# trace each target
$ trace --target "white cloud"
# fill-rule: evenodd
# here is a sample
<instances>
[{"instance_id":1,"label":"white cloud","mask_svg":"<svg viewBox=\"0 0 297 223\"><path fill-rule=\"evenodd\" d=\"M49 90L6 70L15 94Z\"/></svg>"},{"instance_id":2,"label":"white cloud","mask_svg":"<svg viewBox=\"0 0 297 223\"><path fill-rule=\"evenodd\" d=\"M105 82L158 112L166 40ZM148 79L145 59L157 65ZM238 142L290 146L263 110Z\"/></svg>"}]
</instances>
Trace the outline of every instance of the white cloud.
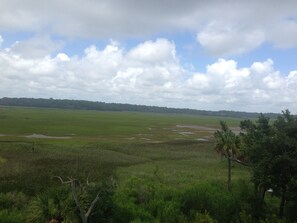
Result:
<instances>
[{"instance_id":1,"label":"white cloud","mask_svg":"<svg viewBox=\"0 0 297 223\"><path fill-rule=\"evenodd\" d=\"M266 60L268 61L260 62L254 62L251 67L252 72L256 72L254 73L259 74L261 75L262 74L264 75L273 71L273 61L270 59Z\"/></svg>"},{"instance_id":2,"label":"white cloud","mask_svg":"<svg viewBox=\"0 0 297 223\"><path fill-rule=\"evenodd\" d=\"M31 74L40 76L41 75L50 75L55 71L55 67L56 65L54 61L49 57L47 57L41 60L36 60L31 62L34 63L34 66L30 66L28 70Z\"/></svg>"},{"instance_id":3,"label":"white cloud","mask_svg":"<svg viewBox=\"0 0 297 223\"><path fill-rule=\"evenodd\" d=\"M0 48L4 40L3 39L1 35L0 36Z\"/></svg>"},{"instance_id":4,"label":"white cloud","mask_svg":"<svg viewBox=\"0 0 297 223\"><path fill-rule=\"evenodd\" d=\"M297 83L297 71L291 71L288 76L288 85L292 85L294 88L294 84L296 87Z\"/></svg>"},{"instance_id":5,"label":"white cloud","mask_svg":"<svg viewBox=\"0 0 297 223\"><path fill-rule=\"evenodd\" d=\"M9 50L12 54L22 56L20 57L27 58L37 58L49 56L54 52L59 50L62 46L61 42L52 41L49 37L45 36L37 36L30 39L16 42L11 46Z\"/></svg>"},{"instance_id":6,"label":"white cloud","mask_svg":"<svg viewBox=\"0 0 297 223\"><path fill-rule=\"evenodd\" d=\"M276 47L292 47L297 46L296 36L297 32L297 1L289 0L282 3L278 1L238 1L234 0L228 1L204 1L190 0L186 1L156 0L147 1L131 0L124 1L118 0L104 0L100 1L82 0L47 1L46 4L42 1L29 0L25 1L19 0L1 0L0 5L0 32L7 31L21 31L52 34L69 38L118 38L151 36L157 33L172 33L176 31L189 31L197 33L197 40L211 54L219 57L229 55L246 53L256 48L265 42L270 42Z\"/></svg>"},{"instance_id":7,"label":"white cloud","mask_svg":"<svg viewBox=\"0 0 297 223\"><path fill-rule=\"evenodd\" d=\"M175 51L175 44L167 39L158 39L154 41L146 41L129 50L125 50L119 43L112 42L99 51L94 45L87 48L81 57L72 57L62 52L49 56L42 54L38 57L30 57L24 56L8 48L0 50L0 97L45 97L82 99L111 102L120 102L177 107L188 107L198 109L256 111L266 112L270 111L279 112L284 109L288 108L293 112L297 112L297 71L291 71L288 75L282 74L274 68L272 59L261 62L256 62L247 67L238 67L236 61L220 59L206 67L206 72L202 72L193 68L189 70L181 65ZM39 45L32 45L32 47L39 47ZM32 51L39 50L31 48Z\"/></svg>"},{"instance_id":8,"label":"white cloud","mask_svg":"<svg viewBox=\"0 0 297 223\"><path fill-rule=\"evenodd\" d=\"M265 35L263 31L259 30L246 30L235 27L230 26L222 22L214 22L216 23L211 23L207 25L207 27L200 31L197 36L198 41L210 54L215 55L226 56L231 55L242 54L252 50L260 46L265 40Z\"/></svg>"},{"instance_id":9,"label":"white cloud","mask_svg":"<svg viewBox=\"0 0 297 223\"><path fill-rule=\"evenodd\" d=\"M286 85L286 81L285 80L278 72L273 72L275 73L272 73L266 76L263 80L264 84L266 84L266 86L270 89L281 89Z\"/></svg>"},{"instance_id":10,"label":"white cloud","mask_svg":"<svg viewBox=\"0 0 297 223\"><path fill-rule=\"evenodd\" d=\"M56 57L57 58L62 61L65 62L66 61L70 61L70 59L67 54L63 53L58 53Z\"/></svg>"},{"instance_id":11,"label":"white cloud","mask_svg":"<svg viewBox=\"0 0 297 223\"><path fill-rule=\"evenodd\" d=\"M130 51L128 56L133 60L143 62L149 62L153 63L164 62L174 62L176 53L175 50L175 45L167 40L168 39L158 39L154 42L150 41L147 41L140 45Z\"/></svg>"},{"instance_id":12,"label":"white cloud","mask_svg":"<svg viewBox=\"0 0 297 223\"><path fill-rule=\"evenodd\" d=\"M187 80L187 84L188 88L190 88L196 90L201 90L209 88L209 81L208 77L204 74L198 73L194 73L191 78Z\"/></svg>"}]
</instances>

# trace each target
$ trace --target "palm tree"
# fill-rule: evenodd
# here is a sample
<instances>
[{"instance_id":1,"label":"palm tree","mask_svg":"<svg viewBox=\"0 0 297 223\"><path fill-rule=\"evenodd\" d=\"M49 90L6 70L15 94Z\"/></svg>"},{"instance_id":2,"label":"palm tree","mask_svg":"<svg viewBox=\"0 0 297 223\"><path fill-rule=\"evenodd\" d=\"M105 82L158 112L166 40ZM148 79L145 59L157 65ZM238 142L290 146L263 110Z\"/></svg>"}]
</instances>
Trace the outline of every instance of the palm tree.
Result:
<instances>
[{"instance_id":1,"label":"palm tree","mask_svg":"<svg viewBox=\"0 0 297 223\"><path fill-rule=\"evenodd\" d=\"M216 143L215 148L218 153L227 158L228 162L228 191L231 191L231 161L235 160L235 156L239 143L239 138L230 130L225 122L221 121L220 120L221 130L217 130L214 134L215 139Z\"/></svg>"},{"instance_id":2,"label":"palm tree","mask_svg":"<svg viewBox=\"0 0 297 223\"><path fill-rule=\"evenodd\" d=\"M29 203L26 214L26 222L30 223L49 222L77 222L75 212L75 205L73 201L68 187L62 187L52 188L49 190L34 197Z\"/></svg>"}]
</instances>

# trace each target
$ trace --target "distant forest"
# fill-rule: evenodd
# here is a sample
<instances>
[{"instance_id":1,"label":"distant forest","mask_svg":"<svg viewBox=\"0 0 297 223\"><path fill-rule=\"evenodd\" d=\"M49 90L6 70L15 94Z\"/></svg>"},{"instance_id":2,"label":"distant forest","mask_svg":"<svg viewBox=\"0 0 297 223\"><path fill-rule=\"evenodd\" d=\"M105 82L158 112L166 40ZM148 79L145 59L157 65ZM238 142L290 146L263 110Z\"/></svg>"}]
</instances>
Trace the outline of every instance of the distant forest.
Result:
<instances>
[{"instance_id":1,"label":"distant forest","mask_svg":"<svg viewBox=\"0 0 297 223\"><path fill-rule=\"evenodd\" d=\"M56 99L46 99L38 98L40 99L30 98L11 98L5 97L0 99L0 105L5 106L12 106L33 107L50 108L73 109L87 110L106 111L116 111L145 112L160 113L183 114L197 115L218 116L227 117L250 118L257 118L259 115L259 113L253 112L225 111L226 110L215 111L197 110L193 109L181 108L174 108L151 106L140 105L124 104L116 103L94 102L82 100ZM276 118L279 114L275 113L265 113L265 116L272 118Z\"/></svg>"}]
</instances>

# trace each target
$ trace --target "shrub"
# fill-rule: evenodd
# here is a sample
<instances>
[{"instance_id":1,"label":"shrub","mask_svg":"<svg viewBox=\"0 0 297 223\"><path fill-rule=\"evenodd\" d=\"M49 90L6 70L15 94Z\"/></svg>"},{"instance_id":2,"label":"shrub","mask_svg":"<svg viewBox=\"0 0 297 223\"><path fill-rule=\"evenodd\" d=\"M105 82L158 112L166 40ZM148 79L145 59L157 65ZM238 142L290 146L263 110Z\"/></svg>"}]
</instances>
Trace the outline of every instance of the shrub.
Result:
<instances>
[{"instance_id":1,"label":"shrub","mask_svg":"<svg viewBox=\"0 0 297 223\"><path fill-rule=\"evenodd\" d=\"M217 223L217 221L212 218L207 212L203 213L197 213L196 215L193 223Z\"/></svg>"},{"instance_id":2,"label":"shrub","mask_svg":"<svg viewBox=\"0 0 297 223\"><path fill-rule=\"evenodd\" d=\"M13 207L15 209L20 210L26 207L28 200L27 196L21 192L9 192L7 193L0 193L0 209L9 209Z\"/></svg>"},{"instance_id":3,"label":"shrub","mask_svg":"<svg viewBox=\"0 0 297 223\"><path fill-rule=\"evenodd\" d=\"M260 220L259 223L288 223L291 221L287 221L284 219L279 219L276 215L272 215L263 220Z\"/></svg>"},{"instance_id":4,"label":"shrub","mask_svg":"<svg viewBox=\"0 0 297 223\"><path fill-rule=\"evenodd\" d=\"M1 223L19 223L24 221L24 217L22 213L20 211L16 210L9 210L5 209L0 211L0 215Z\"/></svg>"},{"instance_id":5,"label":"shrub","mask_svg":"<svg viewBox=\"0 0 297 223\"><path fill-rule=\"evenodd\" d=\"M23 222L24 220L24 215L23 210L26 206L28 201L28 199L23 193L19 192L10 192L6 193L0 193L0 215L1 223L16 223Z\"/></svg>"},{"instance_id":6,"label":"shrub","mask_svg":"<svg viewBox=\"0 0 297 223\"><path fill-rule=\"evenodd\" d=\"M26 212L26 223L35 223L46 222L52 220L56 220L59 222L74 222L72 223L78 222L77 218L74 211L76 208L72 197L68 187L66 186L62 186L55 188L53 188L46 192L36 196L30 202Z\"/></svg>"},{"instance_id":7,"label":"shrub","mask_svg":"<svg viewBox=\"0 0 297 223\"><path fill-rule=\"evenodd\" d=\"M234 222L237 223L253 223L255 222L250 214L249 214L245 211L241 211L238 216L235 220Z\"/></svg>"},{"instance_id":8,"label":"shrub","mask_svg":"<svg viewBox=\"0 0 297 223\"><path fill-rule=\"evenodd\" d=\"M85 193L85 209L86 207L86 210L99 192L99 199L94 208L89 218L89 222L91 223L95 223L99 222L104 223L112 222L112 216L114 212L115 206L113 200L113 196L115 192L116 186L115 182L112 180L104 180L98 183L92 183L88 185L87 185Z\"/></svg>"},{"instance_id":9,"label":"shrub","mask_svg":"<svg viewBox=\"0 0 297 223\"><path fill-rule=\"evenodd\" d=\"M240 212L240 200L235 194L227 192L223 184L218 183L216 184L210 183L208 184L203 184L195 185L187 189L181 193L180 198L181 206L181 210L185 216L194 221L197 212L200 213L204 213L206 212L215 219L220 222L231 222L234 217Z\"/></svg>"},{"instance_id":10,"label":"shrub","mask_svg":"<svg viewBox=\"0 0 297 223\"><path fill-rule=\"evenodd\" d=\"M159 193L162 187L160 183L144 179L133 177L118 191L115 196L115 200L117 207L115 214L115 222L124 222L122 223L131 222L158 222L157 218L158 219L166 219L171 217L170 213L174 213L173 206L168 205L169 202L165 202L161 192ZM169 222L167 221L160 221L163 222ZM163 215L167 215L166 217Z\"/></svg>"}]
</instances>

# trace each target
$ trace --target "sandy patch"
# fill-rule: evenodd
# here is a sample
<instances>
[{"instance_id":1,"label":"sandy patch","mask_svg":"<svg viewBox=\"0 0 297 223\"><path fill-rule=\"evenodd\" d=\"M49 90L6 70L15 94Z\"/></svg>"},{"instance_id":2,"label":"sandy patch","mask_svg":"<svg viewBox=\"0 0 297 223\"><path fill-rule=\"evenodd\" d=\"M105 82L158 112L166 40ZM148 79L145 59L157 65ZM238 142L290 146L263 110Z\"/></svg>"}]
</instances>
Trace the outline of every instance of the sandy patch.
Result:
<instances>
[{"instance_id":1,"label":"sandy patch","mask_svg":"<svg viewBox=\"0 0 297 223\"><path fill-rule=\"evenodd\" d=\"M212 133L213 133L218 130L222 130L217 128L208 127L197 125L176 125L177 128L187 128L194 129L200 131L206 131ZM241 131L240 127L230 127L230 128L235 134L239 134Z\"/></svg>"},{"instance_id":2,"label":"sandy patch","mask_svg":"<svg viewBox=\"0 0 297 223\"><path fill-rule=\"evenodd\" d=\"M41 134L37 134L33 133L35 134L24 136L27 138L34 138L49 139L69 139L73 137L64 137L54 136L50 136Z\"/></svg>"},{"instance_id":3,"label":"sandy patch","mask_svg":"<svg viewBox=\"0 0 297 223\"><path fill-rule=\"evenodd\" d=\"M185 131L182 132L177 132L180 134L184 136L189 135L195 134L193 132Z\"/></svg>"},{"instance_id":4,"label":"sandy patch","mask_svg":"<svg viewBox=\"0 0 297 223\"><path fill-rule=\"evenodd\" d=\"M197 125L176 125L177 128L189 128L197 130L206 131L211 131L213 132L220 129L208 127Z\"/></svg>"},{"instance_id":5,"label":"sandy patch","mask_svg":"<svg viewBox=\"0 0 297 223\"><path fill-rule=\"evenodd\" d=\"M238 135L241 131L240 127L230 127L230 128L234 133Z\"/></svg>"}]
</instances>

